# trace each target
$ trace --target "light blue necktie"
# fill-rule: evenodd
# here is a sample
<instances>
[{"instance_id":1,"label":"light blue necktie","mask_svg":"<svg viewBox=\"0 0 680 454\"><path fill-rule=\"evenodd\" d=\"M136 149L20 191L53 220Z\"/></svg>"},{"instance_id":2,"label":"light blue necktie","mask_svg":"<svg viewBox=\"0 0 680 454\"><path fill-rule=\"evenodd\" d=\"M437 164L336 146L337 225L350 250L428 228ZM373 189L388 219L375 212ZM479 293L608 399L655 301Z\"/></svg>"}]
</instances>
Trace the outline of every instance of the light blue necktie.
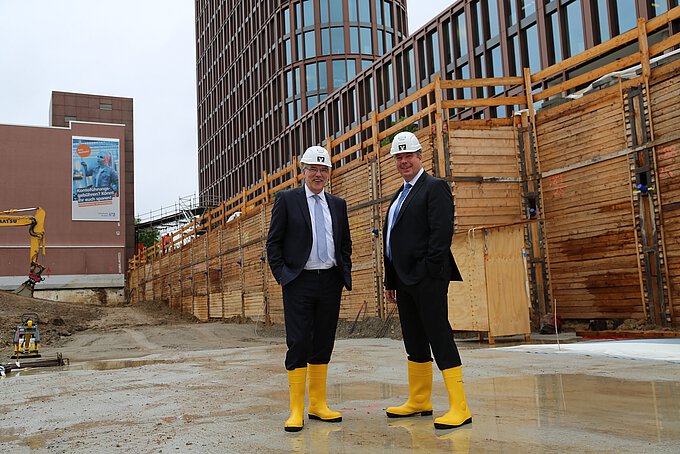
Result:
<instances>
[{"instance_id":1,"label":"light blue necktie","mask_svg":"<svg viewBox=\"0 0 680 454\"><path fill-rule=\"evenodd\" d=\"M319 259L323 262L328 261L328 256L325 227L325 220L320 197L319 195L314 195L315 203L314 211L315 221L315 229L317 240L317 251Z\"/></svg>"},{"instance_id":2,"label":"light blue necktie","mask_svg":"<svg viewBox=\"0 0 680 454\"><path fill-rule=\"evenodd\" d=\"M406 183L400 195L396 205L390 226L390 244L392 239L391 235L391 231L395 223L400 210L402 204L405 199L410 191L412 186L410 183ZM391 261L391 243L388 247L388 257Z\"/></svg>"}]
</instances>

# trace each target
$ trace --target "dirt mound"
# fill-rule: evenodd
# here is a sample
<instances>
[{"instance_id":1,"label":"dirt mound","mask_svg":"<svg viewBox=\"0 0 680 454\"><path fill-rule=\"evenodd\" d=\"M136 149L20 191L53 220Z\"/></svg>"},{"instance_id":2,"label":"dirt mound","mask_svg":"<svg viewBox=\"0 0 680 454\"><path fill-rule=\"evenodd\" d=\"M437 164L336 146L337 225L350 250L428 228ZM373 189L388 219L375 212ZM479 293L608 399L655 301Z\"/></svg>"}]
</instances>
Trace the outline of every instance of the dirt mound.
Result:
<instances>
[{"instance_id":1,"label":"dirt mound","mask_svg":"<svg viewBox=\"0 0 680 454\"><path fill-rule=\"evenodd\" d=\"M101 307L31 298L15 295L8 292L0 291L0 347L11 347L15 328L21 321L23 313L37 313L42 344L49 344L64 336L69 336L76 332L87 329L93 321L101 318L102 314Z\"/></svg>"}]
</instances>

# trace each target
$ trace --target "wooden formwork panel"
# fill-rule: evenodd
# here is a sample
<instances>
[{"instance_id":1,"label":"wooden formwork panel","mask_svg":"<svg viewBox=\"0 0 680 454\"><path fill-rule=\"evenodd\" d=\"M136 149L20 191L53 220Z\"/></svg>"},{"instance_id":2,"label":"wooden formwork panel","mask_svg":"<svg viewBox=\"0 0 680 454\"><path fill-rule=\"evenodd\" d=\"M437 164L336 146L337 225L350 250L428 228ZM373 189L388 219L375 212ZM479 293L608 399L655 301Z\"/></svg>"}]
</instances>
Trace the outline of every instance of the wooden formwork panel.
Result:
<instances>
[{"instance_id":1,"label":"wooden formwork panel","mask_svg":"<svg viewBox=\"0 0 680 454\"><path fill-rule=\"evenodd\" d=\"M217 319L224 318L224 308L223 291L217 292L211 292L208 296L208 301L209 305L208 310L208 314L210 319Z\"/></svg>"},{"instance_id":2,"label":"wooden formwork panel","mask_svg":"<svg viewBox=\"0 0 680 454\"><path fill-rule=\"evenodd\" d=\"M243 274L243 289L249 291L262 291L264 283L264 273L269 271L266 268L266 263L259 258L263 257L260 249L248 248L244 251Z\"/></svg>"},{"instance_id":3,"label":"wooden formwork panel","mask_svg":"<svg viewBox=\"0 0 680 454\"><path fill-rule=\"evenodd\" d=\"M206 295L208 291L208 284L207 286L208 274L206 265L206 262L199 262L192 267L193 286L194 292L198 295Z\"/></svg>"},{"instance_id":4,"label":"wooden formwork panel","mask_svg":"<svg viewBox=\"0 0 680 454\"><path fill-rule=\"evenodd\" d=\"M230 289L226 289L222 294L222 298L224 302L223 314L225 318L239 316L243 316L243 308L242 293L240 289L236 288L232 288Z\"/></svg>"},{"instance_id":5,"label":"wooden formwork panel","mask_svg":"<svg viewBox=\"0 0 680 454\"><path fill-rule=\"evenodd\" d=\"M202 321L207 321L209 318L208 299L208 295L203 295L195 294L193 302L193 315L197 318Z\"/></svg>"},{"instance_id":6,"label":"wooden formwork panel","mask_svg":"<svg viewBox=\"0 0 680 454\"><path fill-rule=\"evenodd\" d=\"M519 178L518 151L515 128L511 126L498 126L492 129L465 129L461 127L449 131L449 157L450 169L452 177L468 177Z\"/></svg>"},{"instance_id":7,"label":"wooden formwork panel","mask_svg":"<svg viewBox=\"0 0 680 454\"><path fill-rule=\"evenodd\" d=\"M221 253L237 248L239 244L239 222L238 218L230 222L225 225L221 231L220 240L221 241L220 248Z\"/></svg>"},{"instance_id":8,"label":"wooden formwork panel","mask_svg":"<svg viewBox=\"0 0 680 454\"><path fill-rule=\"evenodd\" d=\"M596 93L573 102L573 108L565 113L560 107L553 112L549 109L544 113L539 113L536 118L538 141L538 152L541 172L545 173L552 170L598 158L609 153L626 149L625 136L621 103L618 92L604 98Z\"/></svg>"},{"instance_id":9,"label":"wooden formwork panel","mask_svg":"<svg viewBox=\"0 0 680 454\"><path fill-rule=\"evenodd\" d=\"M221 236L224 229L220 228L215 228L217 229L212 230L206 235L207 249L207 253L209 258L215 257L220 254L221 240Z\"/></svg>"},{"instance_id":10,"label":"wooden formwork panel","mask_svg":"<svg viewBox=\"0 0 680 454\"><path fill-rule=\"evenodd\" d=\"M368 170L369 168L365 161L358 161L350 163L351 168L336 177L334 176L332 182L332 193L344 199L349 207L367 202L369 199L371 184Z\"/></svg>"},{"instance_id":11,"label":"wooden formwork panel","mask_svg":"<svg viewBox=\"0 0 680 454\"><path fill-rule=\"evenodd\" d=\"M266 316L265 312L264 297L264 292L260 291L258 292L252 291L250 292L244 292L243 296L244 312L245 317L255 320L264 321Z\"/></svg>"},{"instance_id":12,"label":"wooden formwork panel","mask_svg":"<svg viewBox=\"0 0 680 454\"><path fill-rule=\"evenodd\" d=\"M193 307L194 296L190 294L188 295L182 296L181 301L181 312L191 314L194 314Z\"/></svg>"},{"instance_id":13,"label":"wooden formwork panel","mask_svg":"<svg viewBox=\"0 0 680 454\"><path fill-rule=\"evenodd\" d=\"M206 235L203 235L193 240L190 245L192 249L192 264L199 263L206 260L207 256L207 248Z\"/></svg>"},{"instance_id":14,"label":"wooden formwork panel","mask_svg":"<svg viewBox=\"0 0 680 454\"><path fill-rule=\"evenodd\" d=\"M661 206L660 214L662 219L662 224L668 273L672 321L675 326L680 318L680 277L680 139L671 138L680 131L680 109L678 109L678 99L680 99L680 87L676 80L670 79L661 82L653 83L650 89L650 107L655 137L655 139L664 144L656 147L656 161L657 165L656 184Z\"/></svg>"},{"instance_id":15,"label":"wooden formwork panel","mask_svg":"<svg viewBox=\"0 0 680 454\"><path fill-rule=\"evenodd\" d=\"M170 299L170 274L166 274L160 277L160 292L156 298L161 300L159 301L167 304Z\"/></svg>"},{"instance_id":16,"label":"wooden formwork panel","mask_svg":"<svg viewBox=\"0 0 680 454\"><path fill-rule=\"evenodd\" d=\"M453 239L452 252L463 279L463 282L450 282L449 287L448 299L449 313L449 320L453 330L464 330L489 332L488 305L485 279L486 280L484 249L484 235L482 230L466 234L456 234Z\"/></svg>"},{"instance_id":17,"label":"wooden formwork panel","mask_svg":"<svg viewBox=\"0 0 680 454\"><path fill-rule=\"evenodd\" d=\"M192 262L192 254L193 248L191 243L184 245L180 250L180 258L181 262L180 262L182 267L187 267L191 266Z\"/></svg>"},{"instance_id":18,"label":"wooden formwork panel","mask_svg":"<svg viewBox=\"0 0 680 454\"><path fill-rule=\"evenodd\" d=\"M507 227L488 229L485 246L486 254L486 290L489 308L489 336L500 336L520 334L527 334L531 333L529 310L530 303L529 296L528 279L523 252L524 248L524 225L516 225Z\"/></svg>"},{"instance_id":19,"label":"wooden formwork panel","mask_svg":"<svg viewBox=\"0 0 680 454\"><path fill-rule=\"evenodd\" d=\"M217 257L209 260L207 272L208 272L208 288L210 293L218 292L222 292L222 274L221 257Z\"/></svg>"},{"instance_id":20,"label":"wooden formwork panel","mask_svg":"<svg viewBox=\"0 0 680 454\"><path fill-rule=\"evenodd\" d=\"M474 227L511 224L521 221L521 192L519 183L515 182L491 181L458 181L453 184L454 209L456 232L464 232Z\"/></svg>"},{"instance_id":21,"label":"wooden formwork panel","mask_svg":"<svg viewBox=\"0 0 680 454\"><path fill-rule=\"evenodd\" d=\"M227 253L222 256L222 283L223 287L228 285L230 286L235 284L240 287L241 283L241 268L240 266L241 258L239 250L234 250L228 253Z\"/></svg>"},{"instance_id":22,"label":"wooden formwork panel","mask_svg":"<svg viewBox=\"0 0 680 454\"><path fill-rule=\"evenodd\" d=\"M644 318L634 233L633 216L631 210L631 193L628 158L624 156L561 173L557 182L542 180L545 219L549 250L550 270L553 296L557 301L557 310L563 317L573 319L602 318Z\"/></svg>"},{"instance_id":23,"label":"wooden formwork panel","mask_svg":"<svg viewBox=\"0 0 680 454\"><path fill-rule=\"evenodd\" d=\"M263 231L262 225L263 223L263 216L262 209L258 207L258 209L239 218L241 225L241 233L240 244L243 245L251 242L256 241L262 237Z\"/></svg>"},{"instance_id":24,"label":"wooden formwork panel","mask_svg":"<svg viewBox=\"0 0 680 454\"><path fill-rule=\"evenodd\" d=\"M353 245L352 262L353 268L352 272L353 290L344 297L340 315L340 319L354 319L363 305L371 316L376 312L375 278L376 266L374 252L374 235L372 231L372 207L368 206L353 210L349 213L350 232Z\"/></svg>"},{"instance_id":25,"label":"wooden formwork panel","mask_svg":"<svg viewBox=\"0 0 680 454\"><path fill-rule=\"evenodd\" d=\"M177 268L170 273L169 278L169 286L170 300L169 304L171 308L179 310L181 306L182 283L181 282L181 273Z\"/></svg>"}]
</instances>

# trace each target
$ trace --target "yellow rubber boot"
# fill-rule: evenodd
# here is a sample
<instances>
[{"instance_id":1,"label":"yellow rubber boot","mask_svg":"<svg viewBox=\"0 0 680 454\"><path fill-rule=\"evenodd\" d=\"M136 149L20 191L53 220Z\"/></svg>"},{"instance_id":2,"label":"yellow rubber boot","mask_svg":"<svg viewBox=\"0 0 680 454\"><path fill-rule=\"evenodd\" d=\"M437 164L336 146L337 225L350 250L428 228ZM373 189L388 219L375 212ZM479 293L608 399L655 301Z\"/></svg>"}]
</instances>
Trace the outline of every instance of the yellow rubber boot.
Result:
<instances>
[{"instance_id":1,"label":"yellow rubber boot","mask_svg":"<svg viewBox=\"0 0 680 454\"><path fill-rule=\"evenodd\" d=\"M418 414L423 416L432 415L432 404L431 400L432 382L432 362L419 363L408 361L408 369L409 397L406 403L400 406L387 408L386 413L388 417L392 418L413 416Z\"/></svg>"},{"instance_id":2,"label":"yellow rubber boot","mask_svg":"<svg viewBox=\"0 0 680 454\"><path fill-rule=\"evenodd\" d=\"M310 403L308 411L309 418L329 422L338 422L342 421L342 414L336 411L330 410L327 405L326 394L327 364L308 364L309 378L308 384L309 398Z\"/></svg>"},{"instance_id":3,"label":"yellow rubber boot","mask_svg":"<svg viewBox=\"0 0 680 454\"><path fill-rule=\"evenodd\" d=\"M290 402L290 415L284 426L285 431L290 432L295 432L299 431L303 428L304 420L304 407L305 391L307 368L303 367L288 371L288 375Z\"/></svg>"},{"instance_id":4,"label":"yellow rubber boot","mask_svg":"<svg viewBox=\"0 0 680 454\"><path fill-rule=\"evenodd\" d=\"M452 429L472 422L472 417L466 402L462 378L462 368L460 366L443 370L442 373L449 397L450 411L435 420L434 425L436 429Z\"/></svg>"}]
</instances>

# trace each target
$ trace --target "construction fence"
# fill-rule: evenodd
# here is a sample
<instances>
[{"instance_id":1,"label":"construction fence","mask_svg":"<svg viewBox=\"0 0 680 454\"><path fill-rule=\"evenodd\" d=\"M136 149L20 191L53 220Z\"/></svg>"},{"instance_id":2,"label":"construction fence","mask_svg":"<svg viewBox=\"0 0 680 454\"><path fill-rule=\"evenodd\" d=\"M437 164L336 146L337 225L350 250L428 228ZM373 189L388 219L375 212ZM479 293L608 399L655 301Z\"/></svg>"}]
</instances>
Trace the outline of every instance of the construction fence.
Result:
<instances>
[{"instance_id":1,"label":"construction fence","mask_svg":"<svg viewBox=\"0 0 680 454\"><path fill-rule=\"evenodd\" d=\"M409 125L421 125L415 133L423 145L423 165L427 171L450 182L455 203L454 254L466 281L451 284L450 311L453 329L481 331L496 335L529 333L529 323L556 309L563 319L645 319L659 326L677 325L680 294L680 113L680 61L673 58L672 50L680 44L679 34L649 46L647 34L680 17L680 7L647 22L640 20L637 28L535 74L507 78L434 81L417 92L326 143L334 163L328 191L347 199L353 246L353 291L343 293L340 319L353 320L361 316L392 317L396 309L382 298L382 225L391 197L403 182L389 154L385 138ZM127 284L131 303L156 302L194 315L200 319L250 318L276 324L284 320L281 290L268 269L265 244L275 193L301 183L296 161L275 173L263 172L262 181L175 233L171 241L148 248L132 259ZM532 93L535 84L616 48L637 42L640 51L552 87ZM513 118L447 121L453 110L480 106L512 106L516 111ZM522 95L488 98L448 99L447 93L466 87L523 86ZM428 107L381 131L378 125L415 101L427 100ZM581 89L602 76L633 67L589 92ZM553 107L536 110L536 103L582 90Z\"/></svg>"}]
</instances>

